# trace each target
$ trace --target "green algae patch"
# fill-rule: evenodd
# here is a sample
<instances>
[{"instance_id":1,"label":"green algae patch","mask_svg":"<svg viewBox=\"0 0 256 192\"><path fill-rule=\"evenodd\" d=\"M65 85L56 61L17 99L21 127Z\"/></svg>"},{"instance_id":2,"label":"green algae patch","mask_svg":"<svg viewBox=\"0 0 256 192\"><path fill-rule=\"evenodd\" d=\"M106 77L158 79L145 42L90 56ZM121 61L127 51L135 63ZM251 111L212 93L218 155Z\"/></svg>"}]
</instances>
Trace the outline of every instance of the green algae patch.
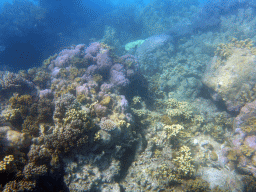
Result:
<instances>
[{"instance_id":1,"label":"green algae patch","mask_svg":"<svg viewBox=\"0 0 256 192\"><path fill-rule=\"evenodd\" d=\"M128 51L131 49L139 46L143 43L144 43L145 40L135 40L137 41L130 42L125 45L125 50Z\"/></svg>"}]
</instances>

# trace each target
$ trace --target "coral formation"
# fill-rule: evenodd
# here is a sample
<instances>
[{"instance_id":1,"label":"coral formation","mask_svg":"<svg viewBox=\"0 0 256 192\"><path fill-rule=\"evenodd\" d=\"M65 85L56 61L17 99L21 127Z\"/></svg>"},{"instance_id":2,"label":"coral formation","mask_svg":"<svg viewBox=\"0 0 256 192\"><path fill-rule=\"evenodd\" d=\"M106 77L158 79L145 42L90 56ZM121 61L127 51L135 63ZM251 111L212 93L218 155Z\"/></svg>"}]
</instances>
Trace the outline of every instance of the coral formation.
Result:
<instances>
[{"instance_id":1,"label":"coral formation","mask_svg":"<svg viewBox=\"0 0 256 192\"><path fill-rule=\"evenodd\" d=\"M177 156L174 160L178 165L178 174L186 176L187 175L192 175L195 171L194 167L191 161L192 161L191 152L190 153L190 148L186 146L182 146L179 151Z\"/></svg>"},{"instance_id":2,"label":"coral formation","mask_svg":"<svg viewBox=\"0 0 256 192\"><path fill-rule=\"evenodd\" d=\"M171 125L165 125L163 129L166 133L167 135L167 139L169 139L173 136L177 136L177 134L181 131L179 130L183 130L185 128L181 125L177 124L172 124L174 125L169 126Z\"/></svg>"}]
</instances>

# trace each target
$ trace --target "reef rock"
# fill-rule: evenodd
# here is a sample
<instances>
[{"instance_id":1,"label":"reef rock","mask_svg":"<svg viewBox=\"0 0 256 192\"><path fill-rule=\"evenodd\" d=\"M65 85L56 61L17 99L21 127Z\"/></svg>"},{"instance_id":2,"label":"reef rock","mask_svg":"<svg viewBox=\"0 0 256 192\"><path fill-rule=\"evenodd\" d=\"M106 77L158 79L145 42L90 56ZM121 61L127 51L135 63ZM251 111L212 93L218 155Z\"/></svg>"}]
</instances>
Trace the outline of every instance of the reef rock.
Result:
<instances>
[{"instance_id":1,"label":"reef rock","mask_svg":"<svg viewBox=\"0 0 256 192\"><path fill-rule=\"evenodd\" d=\"M2 150L15 149L25 148L29 146L30 146L31 142L31 137L28 135L24 133L22 133L18 131L12 130L11 127L7 126L4 126L0 127L0 141L2 144Z\"/></svg>"},{"instance_id":2,"label":"reef rock","mask_svg":"<svg viewBox=\"0 0 256 192\"><path fill-rule=\"evenodd\" d=\"M227 58L224 59L216 55L211 61L207 68L202 80L205 85L209 88L211 96L215 101L224 101L228 111L237 112L249 101L253 101L255 91L256 73L256 58L250 49L246 48L234 48L228 53L223 53L223 57L229 54Z\"/></svg>"},{"instance_id":3,"label":"reef rock","mask_svg":"<svg viewBox=\"0 0 256 192\"><path fill-rule=\"evenodd\" d=\"M216 187L218 187L222 190L227 191L233 191L242 192L244 187L242 182L241 181L241 176L240 176L234 172L231 172L225 169L220 170L213 168L209 168L203 167L205 168L201 168L198 170L198 174L202 176L202 179L210 183L210 187L212 190Z\"/></svg>"}]
</instances>

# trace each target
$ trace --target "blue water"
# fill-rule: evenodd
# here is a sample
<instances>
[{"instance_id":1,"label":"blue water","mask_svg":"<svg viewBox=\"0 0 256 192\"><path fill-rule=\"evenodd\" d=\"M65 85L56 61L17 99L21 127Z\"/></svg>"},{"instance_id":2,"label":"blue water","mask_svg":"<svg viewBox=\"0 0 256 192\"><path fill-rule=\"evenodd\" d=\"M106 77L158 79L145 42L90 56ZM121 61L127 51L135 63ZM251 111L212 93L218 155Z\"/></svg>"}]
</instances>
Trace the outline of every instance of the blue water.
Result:
<instances>
[{"instance_id":1,"label":"blue water","mask_svg":"<svg viewBox=\"0 0 256 192\"><path fill-rule=\"evenodd\" d=\"M38 64L62 47L72 44L84 43L89 43L90 38L98 39L103 38L105 27L110 26L120 32L121 40L123 44L138 38L146 38L149 34L143 33L138 16L151 1L149 0L137 0L125 1L117 0L109 1L105 0L69 1L45 0L27 0L23 1L19 0L13 1L10 0L6 1L0 1L1 14L0 27L0 43L1 49L0 54L3 65L10 65L18 69L31 67L33 65ZM166 13L172 13L171 7L176 4L175 1L170 1L170 9L167 7ZM79 40L78 33L83 33L83 40ZM22 56L23 52L27 54L25 58ZM182 7L183 3L177 3ZM200 0L200 3L205 2ZM190 1L194 3L195 1Z\"/></svg>"}]
</instances>

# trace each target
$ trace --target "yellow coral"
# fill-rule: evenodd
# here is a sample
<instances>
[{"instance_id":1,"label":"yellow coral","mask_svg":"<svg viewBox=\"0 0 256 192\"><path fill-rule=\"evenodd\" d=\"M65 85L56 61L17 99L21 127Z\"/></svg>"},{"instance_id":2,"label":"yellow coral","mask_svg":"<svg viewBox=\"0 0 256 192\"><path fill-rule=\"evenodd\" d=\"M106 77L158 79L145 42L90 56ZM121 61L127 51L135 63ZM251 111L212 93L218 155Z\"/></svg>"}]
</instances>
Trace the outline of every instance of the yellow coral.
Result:
<instances>
[{"instance_id":1,"label":"yellow coral","mask_svg":"<svg viewBox=\"0 0 256 192\"><path fill-rule=\"evenodd\" d=\"M133 105L137 105L136 104L141 102L141 97L137 96L134 96L132 100L133 101Z\"/></svg>"},{"instance_id":2,"label":"yellow coral","mask_svg":"<svg viewBox=\"0 0 256 192\"><path fill-rule=\"evenodd\" d=\"M230 43L225 44L221 43L217 48L216 52L215 50L215 55L219 56L222 60L225 60L233 54L233 49L236 48L246 48L250 50L251 50L252 55L255 51L255 49L253 47L253 43L251 39L240 40L240 41L235 38L233 38Z\"/></svg>"},{"instance_id":3,"label":"yellow coral","mask_svg":"<svg viewBox=\"0 0 256 192\"><path fill-rule=\"evenodd\" d=\"M4 161L0 161L0 171L2 171L6 170L6 163Z\"/></svg>"},{"instance_id":4,"label":"yellow coral","mask_svg":"<svg viewBox=\"0 0 256 192\"><path fill-rule=\"evenodd\" d=\"M67 111L65 115L65 118L63 120L64 124L67 124L74 120L75 120L79 119L83 121L87 121L87 113L85 111L81 110L72 109L68 111Z\"/></svg>"},{"instance_id":5,"label":"yellow coral","mask_svg":"<svg viewBox=\"0 0 256 192\"><path fill-rule=\"evenodd\" d=\"M109 96L105 96L107 97L104 97L102 101L100 103L101 105L108 106L111 101L111 97Z\"/></svg>"},{"instance_id":6,"label":"yellow coral","mask_svg":"<svg viewBox=\"0 0 256 192\"><path fill-rule=\"evenodd\" d=\"M86 102L87 98L88 99L84 94L79 94L81 95L77 95L77 100L79 103L83 103Z\"/></svg>"},{"instance_id":7,"label":"yellow coral","mask_svg":"<svg viewBox=\"0 0 256 192\"><path fill-rule=\"evenodd\" d=\"M180 152L179 150L178 155L173 161L177 163L178 167L178 173L184 176L188 175L192 175L195 171L194 167L191 162L192 160L190 149L190 148L186 146L182 146L180 149Z\"/></svg>"},{"instance_id":8,"label":"yellow coral","mask_svg":"<svg viewBox=\"0 0 256 192\"><path fill-rule=\"evenodd\" d=\"M102 75L98 74L94 74L96 75L93 75L93 80L98 83L102 81L103 79Z\"/></svg>"},{"instance_id":9,"label":"yellow coral","mask_svg":"<svg viewBox=\"0 0 256 192\"><path fill-rule=\"evenodd\" d=\"M184 129L184 127L182 125L178 124L172 124L174 125L169 126L171 125L165 125L164 128L163 128L167 135L167 139L169 139L173 136L177 136L177 135L180 131Z\"/></svg>"},{"instance_id":10,"label":"yellow coral","mask_svg":"<svg viewBox=\"0 0 256 192\"><path fill-rule=\"evenodd\" d=\"M256 131L256 116L255 118L254 116L246 120L244 124L246 124L240 128L245 132L250 133Z\"/></svg>"},{"instance_id":11,"label":"yellow coral","mask_svg":"<svg viewBox=\"0 0 256 192\"><path fill-rule=\"evenodd\" d=\"M171 108L179 107L178 106L178 101L176 99L172 98L170 98L170 100L169 98L167 102L169 106ZM170 97L170 96L169 95L169 97Z\"/></svg>"},{"instance_id":12,"label":"yellow coral","mask_svg":"<svg viewBox=\"0 0 256 192\"><path fill-rule=\"evenodd\" d=\"M192 108L189 104L188 102L180 102L175 99L170 98L167 102L167 107L168 109L166 111L168 115L172 118L177 118L182 117L188 120L192 118L193 117L192 113L193 114Z\"/></svg>"},{"instance_id":13,"label":"yellow coral","mask_svg":"<svg viewBox=\"0 0 256 192\"><path fill-rule=\"evenodd\" d=\"M241 148L243 154L248 157L252 156L253 152L254 154L254 149L246 145L242 145Z\"/></svg>"},{"instance_id":14,"label":"yellow coral","mask_svg":"<svg viewBox=\"0 0 256 192\"><path fill-rule=\"evenodd\" d=\"M12 162L14 161L14 156L12 155L7 155L9 156L5 156L3 160L4 161L0 161L0 171L3 171L7 169L7 165L8 165Z\"/></svg>"},{"instance_id":15,"label":"yellow coral","mask_svg":"<svg viewBox=\"0 0 256 192\"><path fill-rule=\"evenodd\" d=\"M237 155L235 151L234 150L230 150L228 153L228 154L227 158L231 161L236 161L237 159Z\"/></svg>"},{"instance_id":16,"label":"yellow coral","mask_svg":"<svg viewBox=\"0 0 256 192\"><path fill-rule=\"evenodd\" d=\"M204 121L204 117L200 115L195 115L192 121L196 124L202 124Z\"/></svg>"},{"instance_id":17,"label":"yellow coral","mask_svg":"<svg viewBox=\"0 0 256 192\"><path fill-rule=\"evenodd\" d=\"M96 142L100 140L101 138L100 132L99 130L96 134L95 132L94 141Z\"/></svg>"},{"instance_id":18,"label":"yellow coral","mask_svg":"<svg viewBox=\"0 0 256 192\"><path fill-rule=\"evenodd\" d=\"M75 67L71 67L69 71L69 79L73 80L80 74L79 70Z\"/></svg>"}]
</instances>

